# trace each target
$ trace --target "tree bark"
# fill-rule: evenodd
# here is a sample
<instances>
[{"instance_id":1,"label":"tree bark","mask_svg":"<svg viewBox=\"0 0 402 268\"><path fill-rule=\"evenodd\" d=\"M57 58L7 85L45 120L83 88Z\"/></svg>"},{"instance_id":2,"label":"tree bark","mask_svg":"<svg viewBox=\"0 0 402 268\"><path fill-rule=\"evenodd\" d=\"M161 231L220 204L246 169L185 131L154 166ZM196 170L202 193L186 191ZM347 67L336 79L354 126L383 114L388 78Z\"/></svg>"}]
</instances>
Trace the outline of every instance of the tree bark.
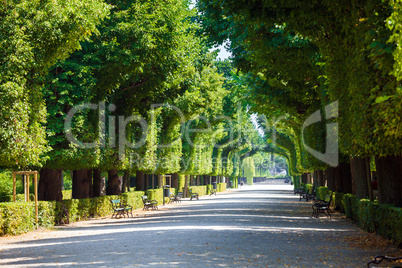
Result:
<instances>
[{"instance_id":1,"label":"tree bark","mask_svg":"<svg viewBox=\"0 0 402 268\"><path fill-rule=\"evenodd\" d=\"M141 171L137 171L136 174L136 190L139 191L144 191L144 173Z\"/></svg>"},{"instance_id":2,"label":"tree bark","mask_svg":"<svg viewBox=\"0 0 402 268\"><path fill-rule=\"evenodd\" d=\"M366 158L356 157L350 159L351 172L352 178L352 188L353 186L352 193L354 194L360 199L369 197L369 189L367 181L367 179Z\"/></svg>"},{"instance_id":3,"label":"tree bark","mask_svg":"<svg viewBox=\"0 0 402 268\"><path fill-rule=\"evenodd\" d=\"M93 196L93 171L92 169L88 169L87 172L88 172L89 186L89 197L92 198Z\"/></svg>"},{"instance_id":4,"label":"tree bark","mask_svg":"<svg viewBox=\"0 0 402 268\"><path fill-rule=\"evenodd\" d=\"M316 170L315 172L314 170L313 177L313 186L315 189L321 186L323 186L323 171L321 170Z\"/></svg>"},{"instance_id":5,"label":"tree bark","mask_svg":"<svg viewBox=\"0 0 402 268\"><path fill-rule=\"evenodd\" d=\"M375 159L377 175L378 187L378 198L380 203L385 204L393 204L397 207L402 207L402 181L401 177L402 173L402 155L389 155L384 157L376 157Z\"/></svg>"},{"instance_id":6,"label":"tree bark","mask_svg":"<svg viewBox=\"0 0 402 268\"><path fill-rule=\"evenodd\" d=\"M185 175L185 181L184 188L184 192L183 194L185 198L188 197L188 193L186 192L188 192L189 180L188 175ZM191 174L190 176L190 181L191 179Z\"/></svg>"},{"instance_id":7,"label":"tree bark","mask_svg":"<svg viewBox=\"0 0 402 268\"><path fill-rule=\"evenodd\" d=\"M125 170L124 173L123 180L122 193L127 192L131 191L130 190L130 174L129 170Z\"/></svg>"},{"instance_id":8,"label":"tree bark","mask_svg":"<svg viewBox=\"0 0 402 268\"><path fill-rule=\"evenodd\" d=\"M369 197L370 201L372 201L374 200L373 196L373 192L371 182L371 176L370 159L371 161L370 157L367 157L366 160L366 181L367 181Z\"/></svg>"},{"instance_id":9,"label":"tree bark","mask_svg":"<svg viewBox=\"0 0 402 268\"><path fill-rule=\"evenodd\" d=\"M89 193L90 183L90 179L88 176L88 169L83 169L79 170L74 170L73 172L72 185L72 198L75 199L81 199L88 198L90 197Z\"/></svg>"},{"instance_id":10,"label":"tree bark","mask_svg":"<svg viewBox=\"0 0 402 268\"><path fill-rule=\"evenodd\" d=\"M144 174L144 191L147 191L149 188L149 174ZM151 176L152 180L151 181L152 188L153 186L153 179L154 179L152 175Z\"/></svg>"},{"instance_id":11,"label":"tree bark","mask_svg":"<svg viewBox=\"0 0 402 268\"><path fill-rule=\"evenodd\" d=\"M335 182L337 174L339 171L340 170L336 167L328 167L326 171L327 182L327 186L329 190L334 191L336 191L335 186Z\"/></svg>"},{"instance_id":12,"label":"tree bark","mask_svg":"<svg viewBox=\"0 0 402 268\"><path fill-rule=\"evenodd\" d=\"M121 182L119 176L118 178L118 173L117 169L113 169L108 171L108 181L106 189L106 195L120 195L121 193Z\"/></svg>"},{"instance_id":13,"label":"tree bark","mask_svg":"<svg viewBox=\"0 0 402 268\"><path fill-rule=\"evenodd\" d=\"M161 175L157 175L158 183L158 188L163 188L165 182L164 181L162 176Z\"/></svg>"},{"instance_id":14,"label":"tree bark","mask_svg":"<svg viewBox=\"0 0 402 268\"><path fill-rule=\"evenodd\" d=\"M42 168L40 171L40 176L38 188L38 199L44 201L57 201L61 202L63 198L62 195L62 169L52 169Z\"/></svg>"},{"instance_id":15,"label":"tree bark","mask_svg":"<svg viewBox=\"0 0 402 268\"><path fill-rule=\"evenodd\" d=\"M352 186L351 175L350 164L345 162L341 162L339 166L338 191L338 192L345 193L352 193Z\"/></svg>"},{"instance_id":16,"label":"tree bark","mask_svg":"<svg viewBox=\"0 0 402 268\"><path fill-rule=\"evenodd\" d=\"M93 197L99 197L101 196L102 188L101 172L102 171L98 169L94 169L93 172Z\"/></svg>"},{"instance_id":17,"label":"tree bark","mask_svg":"<svg viewBox=\"0 0 402 268\"><path fill-rule=\"evenodd\" d=\"M171 173L172 184L172 188L178 189L179 192L181 190L177 188L179 188L179 177L178 173L173 173L172 175Z\"/></svg>"},{"instance_id":18,"label":"tree bark","mask_svg":"<svg viewBox=\"0 0 402 268\"><path fill-rule=\"evenodd\" d=\"M307 173L303 173L302 176L301 182L305 184L307 183Z\"/></svg>"}]
</instances>

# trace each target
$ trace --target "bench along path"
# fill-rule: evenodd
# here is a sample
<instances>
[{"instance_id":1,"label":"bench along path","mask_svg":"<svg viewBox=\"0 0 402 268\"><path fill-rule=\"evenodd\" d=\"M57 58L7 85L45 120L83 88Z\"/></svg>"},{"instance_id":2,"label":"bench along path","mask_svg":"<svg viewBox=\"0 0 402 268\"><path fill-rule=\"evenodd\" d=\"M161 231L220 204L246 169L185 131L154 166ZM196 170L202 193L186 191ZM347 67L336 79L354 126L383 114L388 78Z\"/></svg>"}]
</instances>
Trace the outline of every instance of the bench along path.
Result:
<instances>
[{"instance_id":1,"label":"bench along path","mask_svg":"<svg viewBox=\"0 0 402 268\"><path fill-rule=\"evenodd\" d=\"M367 251L349 246L344 238L349 235L364 235L364 233L339 215L334 215L331 219L324 217L317 219L311 217L311 203L299 202L299 196L293 194L289 184L271 185L259 184L254 186L244 186L238 190L233 190L210 197L200 197L199 201L185 199L179 204L160 206L161 210L145 212L133 211L134 218L108 219L95 219L57 228L53 231L43 230L16 237L0 238L0 266L10 267L51 266L88 267L180 267L203 267L207 266L242 267L362 267L375 255L380 252Z\"/></svg>"}]
</instances>

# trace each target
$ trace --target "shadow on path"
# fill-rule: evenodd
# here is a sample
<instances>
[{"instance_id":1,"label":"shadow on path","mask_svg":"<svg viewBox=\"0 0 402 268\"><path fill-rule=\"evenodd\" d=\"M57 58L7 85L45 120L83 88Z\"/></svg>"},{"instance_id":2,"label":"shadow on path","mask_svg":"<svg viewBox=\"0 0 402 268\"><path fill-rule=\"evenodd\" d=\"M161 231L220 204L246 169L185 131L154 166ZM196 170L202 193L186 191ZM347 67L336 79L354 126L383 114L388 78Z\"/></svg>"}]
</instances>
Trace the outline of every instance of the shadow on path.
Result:
<instances>
[{"instance_id":1,"label":"shadow on path","mask_svg":"<svg viewBox=\"0 0 402 268\"><path fill-rule=\"evenodd\" d=\"M185 201L181 204L169 206L162 210L144 214L139 217L118 219L98 219L59 228L55 231L45 233L38 239L29 236L25 239L11 239L0 248L0 265L20 267L41 266L112 267L140 266L147 267L158 266L175 267L203 267L207 266L242 267L254 266L263 267L282 267L286 265L296 267L362 267L376 253L349 247L344 241L344 236L364 233L339 215L332 218L311 218L311 203L299 201L288 186L256 185L245 187L239 190L211 197L201 197L199 201Z\"/></svg>"}]
</instances>

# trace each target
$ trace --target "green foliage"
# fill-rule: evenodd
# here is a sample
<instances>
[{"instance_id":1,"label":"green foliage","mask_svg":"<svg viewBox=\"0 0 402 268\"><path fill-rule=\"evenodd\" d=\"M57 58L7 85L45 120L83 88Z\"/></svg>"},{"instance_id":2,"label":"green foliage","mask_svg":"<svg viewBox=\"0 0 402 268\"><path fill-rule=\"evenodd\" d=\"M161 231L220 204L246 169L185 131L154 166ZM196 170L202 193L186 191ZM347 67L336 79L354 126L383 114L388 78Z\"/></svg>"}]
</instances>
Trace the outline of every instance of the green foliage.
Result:
<instances>
[{"instance_id":1,"label":"green foliage","mask_svg":"<svg viewBox=\"0 0 402 268\"><path fill-rule=\"evenodd\" d=\"M0 202L11 201L7 196L13 194L13 182L12 173L9 171L4 171L0 173ZM16 184L16 190L17 194L22 193L23 193L23 186L21 180L17 179Z\"/></svg>"},{"instance_id":2,"label":"green foliage","mask_svg":"<svg viewBox=\"0 0 402 268\"><path fill-rule=\"evenodd\" d=\"M251 178L252 179L255 175L255 168L254 161L252 157L248 157L244 159L243 160L243 167L244 177L249 178L247 179Z\"/></svg>"},{"instance_id":3,"label":"green foliage","mask_svg":"<svg viewBox=\"0 0 402 268\"><path fill-rule=\"evenodd\" d=\"M325 200L326 195L328 194L332 194L332 192L327 188L329 187L326 187L322 186L318 188L316 192L316 199L321 200Z\"/></svg>"},{"instance_id":4,"label":"green foliage","mask_svg":"<svg viewBox=\"0 0 402 268\"><path fill-rule=\"evenodd\" d=\"M206 185L202 185L204 186L189 186L189 189L191 189L193 193L198 193L200 197L201 196L209 194L208 193L208 186Z\"/></svg>"},{"instance_id":5,"label":"green foliage","mask_svg":"<svg viewBox=\"0 0 402 268\"><path fill-rule=\"evenodd\" d=\"M1 222L0 229L0 234L3 235L7 234L16 235L27 232L33 229L35 220L35 214L34 203L16 202L17 203L11 202L13 203L0 203L0 213L1 217L0 224Z\"/></svg>"},{"instance_id":6,"label":"green foliage","mask_svg":"<svg viewBox=\"0 0 402 268\"><path fill-rule=\"evenodd\" d=\"M217 186L217 190L218 192L222 192L226 191L227 185L226 183L218 183Z\"/></svg>"},{"instance_id":7,"label":"green foliage","mask_svg":"<svg viewBox=\"0 0 402 268\"><path fill-rule=\"evenodd\" d=\"M72 190L63 190L62 192L63 200L71 199L72 197Z\"/></svg>"},{"instance_id":8,"label":"green foliage","mask_svg":"<svg viewBox=\"0 0 402 268\"><path fill-rule=\"evenodd\" d=\"M65 58L73 51L80 47L79 42L96 31L96 25L107 15L108 9L107 5L98 0L94 0L82 2L77 0L67 1L36 1L8 1L3 3L0 8L1 23L0 30L0 60L1 64L0 71L0 113L4 116L0 118L0 141L1 146L0 155L0 165L5 166L12 166L20 168L26 168L33 165L40 165L42 161L41 154L49 150L45 137L45 130L46 112L41 91L43 80L48 68L54 65L56 60Z\"/></svg>"},{"instance_id":9,"label":"green foliage","mask_svg":"<svg viewBox=\"0 0 402 268\"><path fill-rule=\"evenodd\" d=\"M397 246L402 246L402 209L388 205L380 204L376 201L373 202L365 199L359 200L354 196L350 194L346 194L343 198L344 202L346 216L365 230L371 232L375 232L389 239Z\"/></svg>"},{"instance_id":10,"label":"green foliage","mask_svg":"<svg viewBox=\"0 0 402 268\"><path fill-rule=\"evenodd\" d=\"M151 189L147 191L147 193L148 199L152 200L156 200L158 202L158 206L159 205L163 204L163 189ZM167 200L166 198L165 203Z\"/></svg>"},{"instance_id":11,"label":"green foliage","mask_svg":"<svg viewBox=\"0 0 402 268\"><path fill-rule=\"evenodd\" d=\"M38 201L38 226L45 227L50 227L62 222L66 222L67 218L61 219L64 212L67 208L69 216L69 221L74 222L87 219L90 217L104 217L110 215L113 211L110 202L111 199L121 199L123 203L126 203L130 205L135 209L143 208L141 196L144 195L144 192L128 192L130 193L125 193L120 196L106 196L94 198L76 200L78 199L63 200L63 202ZM0 203L0 235L15 235L27 232L33 230L35 227L35 206L34 202L11 202L9 203Z\"/></svg>"}]
</instances>

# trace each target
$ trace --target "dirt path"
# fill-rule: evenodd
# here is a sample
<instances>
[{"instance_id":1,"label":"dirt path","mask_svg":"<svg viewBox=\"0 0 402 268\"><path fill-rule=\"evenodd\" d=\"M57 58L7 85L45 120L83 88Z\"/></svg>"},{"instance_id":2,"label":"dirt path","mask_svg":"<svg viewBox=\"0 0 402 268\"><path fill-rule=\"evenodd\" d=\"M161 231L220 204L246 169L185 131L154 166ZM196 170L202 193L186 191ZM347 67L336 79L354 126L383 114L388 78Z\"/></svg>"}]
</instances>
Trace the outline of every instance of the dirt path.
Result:
<instances>
[{"instance_id":1,"label":"dirt path","mask_svg":"<svg viewBox=\"0 0 402 268\"><path fill-rule=\"evenodd\" d=\"M366 249L352 246L347 241L364 241L367 234L336 213L332 219L323 217L318 219L311 218L311 203L300 201L291 191L291 186L284 184L261 184L253 186L246 186L241 189L210 197L201 197L199 201L184 201L180 204L169 205L159 211L149 212L135 211L135 218L123 219L94 219L48 230L41 230L15 237L0 237L0 266L13 267L56 267L61 266L84 267L131 267L135 266L150 267L203 267L207 266L242 267L361 267L376 254L381 253L378 249Z\"/></svg>"}]
</instances>

